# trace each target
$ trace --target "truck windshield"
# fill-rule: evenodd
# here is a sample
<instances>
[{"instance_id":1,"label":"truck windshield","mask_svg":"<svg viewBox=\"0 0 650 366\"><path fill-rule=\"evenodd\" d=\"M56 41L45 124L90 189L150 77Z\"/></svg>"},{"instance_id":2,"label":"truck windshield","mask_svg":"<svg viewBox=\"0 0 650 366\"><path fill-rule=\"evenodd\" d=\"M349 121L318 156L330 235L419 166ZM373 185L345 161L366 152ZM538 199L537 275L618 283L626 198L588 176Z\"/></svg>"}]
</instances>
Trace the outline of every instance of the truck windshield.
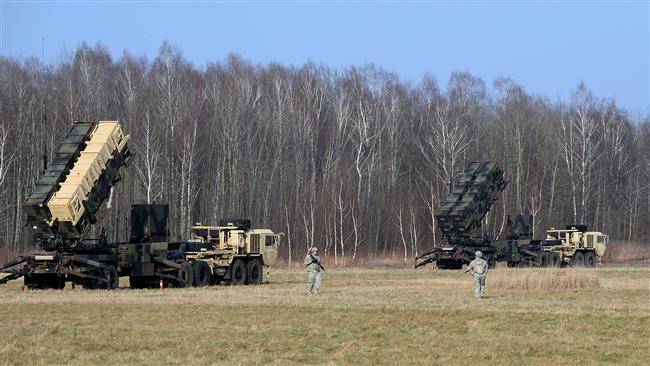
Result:
<instances>
[{"instance_id":1,"label":"truck windshield","mask_svg":"<svg viewBox=\"0 0 650 366\"><path fill-rule=\"evenodd\" d=\"M208 234L208 230L206 229L193 229L193 234L198 237L207 238Z\"/></svg>"},{"instance_id":2,"label":"truck windshield","mask_svg":"<svg viewBox=\"0 0 650 366\"><path fill-rule=\"evenodd\" d=\"M554 239L559 239L559 233L557 232L548 232L548 236L549 236Z\"/></svg>"}]
</instances>

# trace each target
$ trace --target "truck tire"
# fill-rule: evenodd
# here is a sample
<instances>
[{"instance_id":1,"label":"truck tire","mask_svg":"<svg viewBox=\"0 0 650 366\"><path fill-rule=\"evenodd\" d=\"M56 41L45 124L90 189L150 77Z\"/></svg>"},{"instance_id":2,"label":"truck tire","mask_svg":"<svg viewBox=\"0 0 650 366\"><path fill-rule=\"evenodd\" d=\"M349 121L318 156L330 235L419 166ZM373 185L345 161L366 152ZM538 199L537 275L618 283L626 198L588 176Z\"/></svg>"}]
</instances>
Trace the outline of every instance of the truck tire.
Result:
<instances>
[{"instance_id":1,"label":"truck tire","mask_svg":"<svg viewBox=\"0 0 650 366\"><path fill-rule=\"evenodd\" d=\"M584 256L582 252L576 252L572 258L570 262L570 265L573 267L583 267L584 265Z\"/></svg>"},{"instance_id":2,"label":"truck tire","mask_svg":"<svg viewBox=\"0 0 650 366\"><path fill-rule=\"evenodd\" d=\"M84 279L82 283L82 288L88 290L94 290L99 288L99 285L97 281L93 279Z\"/></svg>"},{"instance_id":3,"label":"truck tire","mask_svg":"<svg viewBox=\"0 0 650 366\"><path fill-rule=\"evenodd\" d=\"M116 268L112 266L108 266L108 267L104 269L105 275L105 276L108 280L108 283L101 283L101 288L112 290L118 288L119 286L119 275Z\"/></svg>"},{"instance_id":4,"label":"truck tire","mask_svg":"<svg viewBox=\"0 0 650 366\"><path fill-rule=\"evenodd\" d=\"M96 279L84 277L82 280L82 288L89 290L94 290L98 289L106 287L104 286L107 284ZM105 275L104 271L100 268L96 268L92 270L91 270L90 274L95 275L93 276L101 277L105 276Z\"/></svg>"},{"instance_id":5,"label":"truck tire","mask_svg":"<svg viewBox=\"0 0 650 366\"><path fill-rule=\"evenodd\" d=\"M263 275L263 269L259 259L255 258L248 262L246 266L247 278L246 284L250 284L255 285L262 283Z\"/></svg>"},{"instance_id":6,"label":"truck tire","mask_svg":"<svg viewBox=\"0 0 650 366\"><path fill-rule=\"evenodd\" d=\"M549 267L560 267L561 265L561 259L558 253L547 253L547 255L549 259Z\"/></svg>"},{"instance_id":7,"label":"truck tire","mask_svg":"<svg viewBox=\"0 0 650 366\"><path fill-rule=\"evenodd\" d=\"M541 267L550 267L550 253L544 252L541 256Z\"/></svg>"},{"instance_id":8,"label":"truck tire","mask_svg":"<svg viewBox=\"0 0 650 366\"><path fill-rule=\"evenodd\" d=\"M543 267L543 263L544 257L543 253L539 255L538 255L532 259L529 260L533 266L539 267Z\"/></svg>"},{"instance_id":9,"label":"truck tire","mask_svg":"<svg viewBox=\"0 0 650 366\"><path fill-rule=\"evenodd\" d=\"M230 270L231 271L230 276L231 284L236 285L244 285L246 282L246 267L243 261L239 259L235 259L232 263Z\"/></svg>"},{"instance_id":10,"label":"truck tire","mask_svg":"<svg viewBox=\"0 0 650 366\"><path fill-rule=\"evenodd\" d=\"M587 267L592 268L596 266L596 261L595 256L593 252L590 251L584 254L584 263L585 267Z\"/></svg>"},{"instance_id":11,"label":"truck tire","mask_svg":"<svg viewBox=\"0 0 650 366\"><path fill-rule=\"evenodd\" d=\"M184 281L176 281L175 286L181 288L193 287L193 276L194 272L191 264L187 262L183 261L179 263L181 267L178 271L178 276Z\"/></svg>"},{"instance_id":12,"label":"truck tire","mask_svg":"<svg viewBox=\"0 0 650 366\"><path fill-rule=\"evenodd\" d=\"M212 281L212 273L210 267L208 263L204 261L195 261L192 266L194 273L194 286L199 287L204 287L210 285Z\"/></svg>"}]
</instances>

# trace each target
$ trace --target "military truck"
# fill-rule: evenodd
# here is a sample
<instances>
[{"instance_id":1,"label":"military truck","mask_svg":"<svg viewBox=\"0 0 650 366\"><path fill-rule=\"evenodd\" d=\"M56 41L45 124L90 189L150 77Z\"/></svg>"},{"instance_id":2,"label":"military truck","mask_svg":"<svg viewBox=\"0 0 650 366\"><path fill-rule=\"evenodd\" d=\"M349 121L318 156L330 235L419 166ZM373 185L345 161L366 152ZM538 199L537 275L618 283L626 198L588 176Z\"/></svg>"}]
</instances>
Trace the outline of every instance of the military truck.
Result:
<instances>
[{"instance_id":1,"label":"military truck","mask_svg":"<svg viewBox=\"0 0 650 366\"><path fill-rule=\"evenodd\" d=\"M587 225L569 225L562 229L558 229L552 228L546 232L546 239L542 242L541 247L543 252L541 261L543 266L557 266L564 265L575 266L594 267L601 263L605 254L606 247L608 240L608 236L599 231L588 231Z\"/></svg>"},{"instance_id":2,"label":"military truck","mask_svg":"<svg viewBox=\"0 0 650 366\"><path fill-rule=\"evenodd\" d=\"M181 249L183 259L192 264L194 271L194 285L199 287L218 283L222 281L235 285L254 284L262 284L265 268L268 276L270 266L274 264L276 259L281 236L268 229L251 229L250 219L225 219L219 221L219 226L206 226L199 224L192 227L193 239L184 245Z\"/></svg>"},{"instance_id":3,"label":"military truck","mask_svg":"<svg viewBox=\"0 0 650 366\"><path fill-rule=\"evenodd\" d=\"M532 239L532 217L529 217L529 225L517 225L524 228L521 232L528 232L525 236L493 242L494 254L498 261L504 261L510 267L526 267L530 266L543 267L559 267L563 266L582 267L594 267L602 262L605 253L608 237L604 233L593 231L587 231L587 225L567 225L565 229L558 229L552 228L546 232L546 239ZM520 220L524 216L518 215L516 219ZM508 223L510 227L510 217Z\"/></svg>"},{"instance_id":4,"label":"military truck","mask_svg":"<svg viewBox=\"0 0 650 366\"><path fill-rule=\"evenodd\" d=\"M62 289L68 281L88 289L112 289L119 286L119 276L131 276L131 286L140 287L158 285L157 280L176 286L188 286L192 284L193 271L189 264L180 260L168 260L167 255L169 248L179 244L166 242L167 236L148 225L158 211L149 207L135 207L132 212L132 228L146 234L125 243L109 243L103 229L96 238L90 237L97 213L109 197L114 186L121 181L121 171L130 163L131 155L128 145L129 136L123 133L118 121L99 121L83 122L75 121L40 178L22 206L33 234L34 244L45 252L19 257L0 266L0 271L9 274L0 280L0 284L24 276L24 285L30 288L45 288Z\"/></svg>"}]
</instances>

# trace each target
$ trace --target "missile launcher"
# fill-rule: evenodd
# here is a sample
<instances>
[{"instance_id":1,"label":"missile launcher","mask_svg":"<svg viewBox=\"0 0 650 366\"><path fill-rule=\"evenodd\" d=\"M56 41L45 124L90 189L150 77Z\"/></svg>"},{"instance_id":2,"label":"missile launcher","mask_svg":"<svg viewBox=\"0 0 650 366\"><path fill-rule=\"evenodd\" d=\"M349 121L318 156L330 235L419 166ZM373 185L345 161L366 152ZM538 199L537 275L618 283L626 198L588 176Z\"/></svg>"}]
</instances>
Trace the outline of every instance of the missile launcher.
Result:
<instances>
[{"instance_id":1,"label":"missile launcher","mask_svg":"<svg viewBox=\"0 0 650 366\"><path fill-rule=\"evenodd\" d=\"M54 155L52 163L44 173L23 205L29 224L32 229L36 243L42 248L49 251L64 250L77 246L82 242L90 226L95 223L95 215L105 200L109 197L111 188L121 179L120 169L127 166L131 157L127 144L129 136L124 134L117 121L101 121L97 122L75 122L68 133L64 142Z\"/></svg>"}]
</instances>

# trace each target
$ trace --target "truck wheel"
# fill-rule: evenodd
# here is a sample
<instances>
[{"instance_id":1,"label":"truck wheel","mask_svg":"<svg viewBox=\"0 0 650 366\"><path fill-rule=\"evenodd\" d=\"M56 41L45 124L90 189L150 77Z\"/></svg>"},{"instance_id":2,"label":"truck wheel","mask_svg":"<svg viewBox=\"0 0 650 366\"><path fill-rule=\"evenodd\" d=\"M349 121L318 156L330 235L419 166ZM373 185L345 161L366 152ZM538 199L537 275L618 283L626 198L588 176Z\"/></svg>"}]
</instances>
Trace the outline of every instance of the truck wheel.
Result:
<instances>
[{"instance_id":1,"label":"truck wheel","mask_svg":"<svg viewBox=\"0 0 650 366\"><path fill-rule=\"evenodd\" d=\"M243 261L239 259L233 261L230 271L231 269L230 279L231 277L231 284L236 285L244 285L246 282L246 268Z\"/></svg>"},{"instance_id":2,"label":"truck wheel","mask_svg":"<svg viewBox=\"0 0 650 366\"><path fill-rule=\"evenodd\" d=\"M561 265L561 259L558 253L547 253L549 260L549 266L552 267L560 267Z\"/></svg>"},{"instance_id":3,"label":"truck wheel","mask_svg":"<svg viewBox=\"0 0 650 366\"><path fill-rule=\"evenodd\" d=\"M570 262L571 266L576 267L583 267L584 265L584 256L582 252L576 252L572 258Z\"/></svg>"},{"instance_id":4,"label":"truck wheel","mask_svg":"<svg viewBox=\"0 0 650 366\"><path fill-rule=\"evenodd\" d=\"M94 290L99 288L99 286L96 280L94 279L84 279L82 283L82 288L89 290Z\"/></svg>"},{"instance_id":5,"label":"truck wheel","mask_svg":"<svg viewBox=\"0 0 650 366\"><path fill-rule=\"evenodd\" d=\"M549 255L551 253L547 253L545 252L541 254L541 267L549 267L550 265L550 259L551 259Z\"/></svg>"},{"instance_id":6,"label":"truck wheel","mask_svg":"<svg viewBox=\"0 0 650 366\"><path fill-rule=\"evenodd\" d=\"M584 254L584 265L591 268L595 267L596 263L595 257L593 252L588 252Z\"/></svg>"},{"instance_id":7,"label":"truck wheel","mask_svg":"<svg viewBox=\"0 0 650 366\"><path fill-rule=\"evenodd\" d=\"M104 284L104 288L111 290L115 289L119 287L119 275L116 268L112 266L110 266L105 269L105 274L108 279L108 283Z\"/></svg>"},{"instance_id":8,"label":"truck wheel","mask_svg":"<svg viewBox=\"0 0 650 366\"><path fill-rule=\"evenodd\" d=\"M83 288L88 289L110 289L108 290L116 289L119 285L119 275L115 267L109 266L101 270L101 269L94 273L97 276L102 276L108 280L108 282L105 282L94 279L90 279L84 278L82 285Z\"/></svg>"},{"instance_id":9,"label":"truck wheel","mask_svg":"<svg viewBox=\"0 0 650 366\"><path fill-rule=\"evenodd\" d=\"M85 277L82 280L82 288L90 290L93 290L101 288L104 283L97 280L93 278L89 278ZM89 274L99 277L104 276L103 270L99 269L92 269Z\"/></svg>"},{"instance_id":10,"label":"truck wheel","mask_svg":"<svg viewBox=\"0 0 650 366\"><path fill-rule=\"evenodd\" d=\"M192 266L194 273L194 286L198 287L202 287L210 285L212 281L212 275L210 267L208 263L204 261L195 261Z\"/></svg>"},{"instance_id":11,"label":"truck wheel","mask_svg":"<svg viewBox=\"0 0 650 366\"><path fill-rule=\"evenodd\" d=\"M178 276L184 281L176 281L175 286L180 288L189 287L193 286L193 277L194 272L191 264L187 262L183 261L179 263L181 267L178 271Z\"/></svg>"},{"instance_id":12,"label":"truck wheel","mask_svg":"<svg viewBox=\"0 0 650 366\"><path fill-rule=\"evenodd\" d=\"M253 259L248 262L246 267L247 273L247 284L257 285L261 283L263 278L263 271L261 263L258 259Z\"/></svg>"}]
</instances>

